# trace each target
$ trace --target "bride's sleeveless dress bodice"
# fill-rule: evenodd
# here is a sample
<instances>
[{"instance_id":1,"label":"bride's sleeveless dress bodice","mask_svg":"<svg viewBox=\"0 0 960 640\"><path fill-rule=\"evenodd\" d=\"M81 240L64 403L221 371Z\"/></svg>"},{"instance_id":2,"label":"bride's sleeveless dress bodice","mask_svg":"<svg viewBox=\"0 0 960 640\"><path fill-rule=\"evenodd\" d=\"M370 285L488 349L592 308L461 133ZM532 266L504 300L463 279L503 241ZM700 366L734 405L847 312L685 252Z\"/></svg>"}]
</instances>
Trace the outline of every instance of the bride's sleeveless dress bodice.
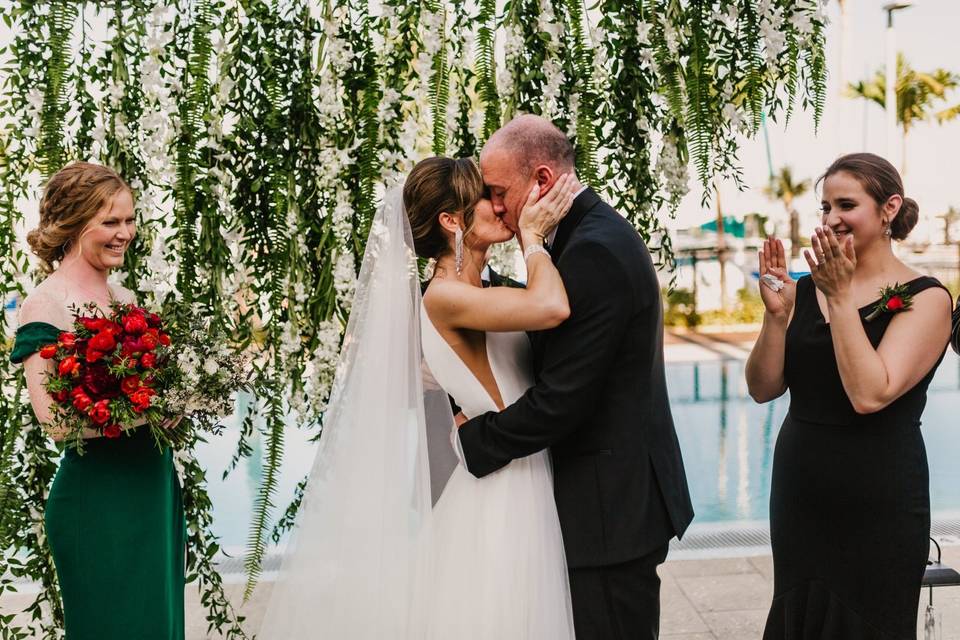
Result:
<instances>
[{"instance_id":1,"label":"bride's sleeveless dress bodice","mask_svg":"<svg viewBox=\"0 0 960 640\"><path fill-rule=\"evenodd\" d=\"M421 638L469 640L572 640L574 636L568 579L560 527L553 495L552 475L546 450L515 461L483 479L475 479L461 464L456 467L433 510L431 547L432 571L423 599L427 607ZM422 357L434 378L469 418L498 409L490 394L435 328L421 304ZM485 337L488 361L503 402L509 407L533 384L530 344L523 332L487 333Z\"/></svg>"},{"instance_id":2,"label":"bride's sleeveless dress bodice","mask_svg":"<svg viewBox=\"0 0 960 640\"><path fill-rule=\"evenodd\" d=\"M435 378L448 394L453 397L466 416L473 417L498 409L493 399L477 378L438 332L427 316L426 310L421 308L422 346L423 356ZM516 401L533 384L530 345L526 334L521 332L486 333L486 348L488 361L503 401L506 407Z\"/></svg>"}]
</instances>

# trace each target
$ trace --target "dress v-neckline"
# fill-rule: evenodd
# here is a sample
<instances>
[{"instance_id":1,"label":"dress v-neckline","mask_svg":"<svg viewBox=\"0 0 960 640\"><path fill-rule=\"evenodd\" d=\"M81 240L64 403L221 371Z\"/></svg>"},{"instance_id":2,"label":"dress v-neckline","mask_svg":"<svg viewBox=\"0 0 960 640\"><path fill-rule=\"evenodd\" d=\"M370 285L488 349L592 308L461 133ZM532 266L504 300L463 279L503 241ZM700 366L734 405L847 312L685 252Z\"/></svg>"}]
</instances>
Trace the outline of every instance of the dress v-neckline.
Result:
<instances>
[{"instance_id":1,"label":"dress v-neckline","mask_svg":"<svg viewBox=\"0 0 960 640\"><path fill-rule=\"evenodd\" d=\"M817 293L817 288L811 277L811 283L812 293L816 309L822 324L828 327L831 325L831 321L827 320L820 303ZM858 308L858 313L862 316L864 312L877 304L883 297L878 297L869 303ZM922 275L903 283L899 286L907 286L912 284L927 277Z\"/></svg>"},{"instance_id":2,"label":"dress v-neckline","mask_svg":"<svg viewBox=\"0 0 960 640\"><path fill-rule=\"evenodd\" d=\"M430 317L425 305L421 299L421 312L425 317L431 328L440 340L453 355L460 364L462 366L490 400L496 411L502 411L503 409L479 378L469 366L450 344L445 339ZM502 401L503 397L493 360L490 356L489 343L489 332L484 331L484 354L487 365L491 373L493 384Z\"/></svg>"}]
</instances>

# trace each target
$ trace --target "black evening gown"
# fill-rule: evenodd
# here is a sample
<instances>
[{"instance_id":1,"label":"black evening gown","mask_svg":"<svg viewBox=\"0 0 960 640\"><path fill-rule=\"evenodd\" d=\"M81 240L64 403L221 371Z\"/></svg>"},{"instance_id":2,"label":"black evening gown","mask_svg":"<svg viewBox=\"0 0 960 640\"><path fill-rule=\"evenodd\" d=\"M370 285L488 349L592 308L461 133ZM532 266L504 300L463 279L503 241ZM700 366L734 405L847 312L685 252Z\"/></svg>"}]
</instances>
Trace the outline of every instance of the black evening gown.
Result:
<instances>
[{"instance_id":1,"label":"black evening gown","mask_svg":"<svg viewBox=\"0 0 960 640\"><path fill-rule=\"evenodd\" d=\"M785 377L791 396L790 408L777 439L773 465L770 510L774 573L774 596L764 632L764 640L820 640L915 639L920 588L929 549L930 512L928 467L920 425L927 389L940 360L919 383L882 411L858 416L843 389L832 344L830 328L820 311L811 277L798 280L795 313L786 333ZM887 312L867 322L872 305L859 310L866 333L873 347L878 346L893 315ZM912 294L942 285L934 278L922 277L907 283Z\"/></svg>"}]
</instances>

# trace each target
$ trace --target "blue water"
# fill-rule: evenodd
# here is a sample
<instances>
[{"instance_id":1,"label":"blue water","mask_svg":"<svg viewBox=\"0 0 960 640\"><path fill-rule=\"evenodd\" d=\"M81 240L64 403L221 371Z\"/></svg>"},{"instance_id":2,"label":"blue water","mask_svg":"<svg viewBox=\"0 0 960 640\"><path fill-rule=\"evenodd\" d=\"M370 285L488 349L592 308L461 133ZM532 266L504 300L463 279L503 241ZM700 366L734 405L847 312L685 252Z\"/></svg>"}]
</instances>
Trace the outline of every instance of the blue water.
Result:
<instances>
[{"instance_id":1,"label":"blue water","mask_svg":"<svg viewBox=\"0 0 960 640\"><path fill-rule=\"evenodd\" d=\"M741 360L667 365L670 398L698 523L745 521L767 520L771 466L776 437L790 401L787 395L767 405L757 405L747 395ZM959 517L960 513L960 436L954 416L960 411L960 358L949 351L931 385L922 427L929 459L933 518ZM225 481L219 478L236 445L237 432L234 424L224 435L201 448L197 455L209 470L210 490L215 508L215 529L227 547L242 547L245 543L255 491L262 471L262 441L253 439L254 456L242 462ZM274 514L283 511L298 481L309 472L317 445L308 442L310 435L290 423L287 430L285 455Z\"/></svg>"},{"instance_id":2,"label":"blue water","mask_svg":"<svg viewBox=\"0 0 960 640\"><path fill-rule=\"evenodd\" d=\"M672 407L698 523L767 520L773 450L779 429L789 406L788 394L766 405L757 405L747 394L742 361L727 361L668 365L668 381ZM934 518L956 517L960 509L960 437L956 416L960 409L960 359L949 350L931 385L922 423L930 470L931 502Z\"/></svg>"}]
</instances>

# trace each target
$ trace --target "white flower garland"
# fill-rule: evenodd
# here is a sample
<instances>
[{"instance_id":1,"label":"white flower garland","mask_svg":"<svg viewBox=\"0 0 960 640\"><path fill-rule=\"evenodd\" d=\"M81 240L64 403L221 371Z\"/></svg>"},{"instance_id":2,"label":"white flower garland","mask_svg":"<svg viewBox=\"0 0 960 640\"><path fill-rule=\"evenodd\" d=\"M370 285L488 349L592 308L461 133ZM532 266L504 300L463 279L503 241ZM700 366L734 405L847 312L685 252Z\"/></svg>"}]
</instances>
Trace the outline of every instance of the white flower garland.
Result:
<instances>
[{"instance_id":1,"label":"white flower garland","mask_svg":"<svg viewBox=\"0 0 960 640\"><path fill-rule=\"evenodd\" d=\"M542 114L545 118L552 119L559 115L559 99L564 77L563 69L560 59L560 44L563 33L563 26L556 17L551 0L539 0L540 12L537 23L539 31L547 36L546 54L542 69L544 76L544 80L541 89L541 105Z\"/></svg>"},{"instance_id":2,"label":"white flower garland","mask_svg":"<svg viewBox=\"0 0 960 640\"><path fill-rule=\"evenodd\" d=\"M499 94L502 100L511 100L516 84L515 73L516 66L523 48L523 39L521 30L514 24L508 24L503 28L504 48L504 65L497 70L497 86Z\"/></svg>"}]
</instances>

